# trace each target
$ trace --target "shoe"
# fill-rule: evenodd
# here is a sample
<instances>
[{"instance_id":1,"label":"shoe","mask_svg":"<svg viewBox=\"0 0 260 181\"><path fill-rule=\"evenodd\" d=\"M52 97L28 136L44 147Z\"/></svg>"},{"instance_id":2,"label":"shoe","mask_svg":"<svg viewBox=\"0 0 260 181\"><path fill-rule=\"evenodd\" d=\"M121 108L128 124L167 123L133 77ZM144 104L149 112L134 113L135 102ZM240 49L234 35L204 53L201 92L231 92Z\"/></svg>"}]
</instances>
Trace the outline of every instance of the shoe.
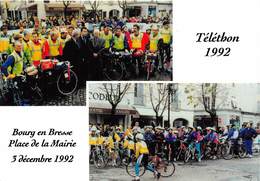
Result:
<instances>
[{"instance_id":1,"label":"shoe","mask_svg":"<svg viewBox=\"0 0 260 181\"><path fill-rule=\"evenodd\" d=\"M140 181L140 177L136 176L134 180L135 181Z\"/></svg>"},{"instance_id":2,"label":"shoe","mask_svg":"<svg viewBox=\"0 0 260 181\"><path fill-rule=\"evenodd\" d=\"M248 155L248 158L252 158L253 156L252 155Z\"/></svg>"},{"instance_id":3,"label":"shoe","mask_svg":"<svg viewBox=\"0 0 260 181\"><path fill-rule=\"evenodd\" d=\"M200 159L199 157L198 162L201 162L201 158Z\"/></svg>"},{"instance_id":4,"label":"shoe","mask_svg":"<svg viewBox=\"0 0 260 181\"><path fill-rule=\"evenodd\" d=\"M157 175L157 179L159 180L161 176L161 173L158 172Z\"/></svg>"}]
</instances>

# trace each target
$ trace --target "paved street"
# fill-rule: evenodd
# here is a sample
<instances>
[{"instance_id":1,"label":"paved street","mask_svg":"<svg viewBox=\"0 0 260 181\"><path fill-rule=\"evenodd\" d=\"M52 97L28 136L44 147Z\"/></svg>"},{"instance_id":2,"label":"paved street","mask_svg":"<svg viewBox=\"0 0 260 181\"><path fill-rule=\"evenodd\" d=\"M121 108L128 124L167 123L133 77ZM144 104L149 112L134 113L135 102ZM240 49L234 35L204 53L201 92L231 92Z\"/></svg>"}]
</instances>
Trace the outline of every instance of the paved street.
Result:
<instances>
[{"instance_id":1,"label":"paved street","mask_svg":"<svg viewBox=\"0 0 260 181\"><path fill-rule=\"evenodd\" d=\"M166 181L214 181L260 181L260 156L250 159L246 158L244 159L233 159L229 161L221 159L222 160L217 160L203 161L200 163L191 163L184 165L182 162L176 163L176 170L173 176L169 178L162 178L159 180ZM90 167L90 181L128 181L132 179L131 177L126 174L125 168L101 169L97 170L92 164ZM147 171L143 177L141 177L141 181L148 181L155 180L150 172Z\"/></svg>"}]
</instances>

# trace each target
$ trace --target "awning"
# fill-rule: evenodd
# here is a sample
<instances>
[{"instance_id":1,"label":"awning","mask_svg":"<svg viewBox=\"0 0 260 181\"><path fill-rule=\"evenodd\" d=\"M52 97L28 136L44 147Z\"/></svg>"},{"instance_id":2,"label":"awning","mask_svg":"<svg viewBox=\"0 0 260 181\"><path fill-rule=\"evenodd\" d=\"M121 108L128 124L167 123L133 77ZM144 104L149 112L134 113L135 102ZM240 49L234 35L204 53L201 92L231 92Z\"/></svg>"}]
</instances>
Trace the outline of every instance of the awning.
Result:
<instances>
[{"instance_id":1,"label":"awning","mask_svg":"<svg viewBox=\"0 0 260 181\"><path fill-rule=\"evenodd\" d=\"M89 113L96 114L111 114L111 108L112 108L111 104L107 103L91 102L89 104ZM123 105L119 104L116 109L116 115L133 115L134 117L139 116L138 112L132 107L128 105Z\"/></svg>"},{"instance_id":2,"label":"awning","mask_svg":"<svg viewBox=\"0 0 260 181\"><path fill-rule=\"evenodd\" d=\"M35 3L29 3L31 4L23 5L18 9L24 10L22 9L27 9L38 5ZM37 8L36 7L36 9L37 9Z\"/></svg>"},{"instance_id":3,"label":"awning","mask_svg":"<svg viewBox=\"0 0 260 181\"><path fill-rule=\"evenodd\" d=\"M155 117L155 113L151 107L150 108L140 107L135 107L135 108L138 112L140 116L146 116Z\"/></svg>"},{"instance_id":4,"label":"awning","mask_svg":"<svg viewBox=\"0 0 260 181\"><path fill-rule=\"evenodd\" d=\"M64 6L63 3L49 3L44 5L46 5L46 10L64 10ZM73 3L68 6L68 11L71 10L78 10L86 8L84 6L84 5L76 3Z\"/></svg>"}]
</instances>

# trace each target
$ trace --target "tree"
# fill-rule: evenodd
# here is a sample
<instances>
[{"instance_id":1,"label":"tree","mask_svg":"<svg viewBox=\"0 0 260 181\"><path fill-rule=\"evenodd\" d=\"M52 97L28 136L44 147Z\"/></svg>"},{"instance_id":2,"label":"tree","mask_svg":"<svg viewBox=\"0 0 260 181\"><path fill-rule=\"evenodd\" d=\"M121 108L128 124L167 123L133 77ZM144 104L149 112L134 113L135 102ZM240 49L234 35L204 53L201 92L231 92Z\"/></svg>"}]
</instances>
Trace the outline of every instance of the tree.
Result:
<instances>
[{"instance_id":1,"label":"tree","mask_svg":"<svg viewBox=\"0 0 260 181\"><path fill-rule=\"evenodd\" d=\"M67 15L67 11L69 6L72 2L73 1L67 1L63 0L64 10L64 16L66 20Z\"/></svg>"},{"instance_id":2,"label":"tree","mask_svg":"<svg viewBox=\"0 0 260 181\"><path fill-rule=\"evenodd\" d=\"M98 11L100 4L100 0L90 0L88 1L91 7L95 21L96 21L97 18L99 21L99 16Z\"/></svg>"},{"instance_id":3,"label":"tree","mask_svg":"<svg viewBox=\"0 0 260 181\"><path fill-rule=\"evenodd\" d=\"M104 83L102 88L101 88L105 93L107 97L108 102L110 103L112 107L111 110L111 115L115 115L116 111L116 109L117 105L121 102L123 98L129 89L131 85L130 83L120 83L116 84L108 83Z\"/></svg>"},{"instance_id":4,"label":"tree","mask_svg":"<svg viewBox=\"0 0 260 181\"><path fill-rule=\"evenodd\" d=\"M201 84L190 84L185 87L185 92L188 96L187 97L189 103L187 104L192 104L195 108L201 106L202 106L206 113L207 112L210 116L211 121L217 128L218 126L218 121L217 110L221 108L221 107L225 105L228 97L228 93L226 88L223 84L211 83L205 83Z\"/></svg>"},{"instance_id":5,"label":"tree","mask_svg":"<svg viewBox=\"0 0 260 181\"><path fill-rule=\"evenodd\" d=\"M123 11L123 17L126 16L126 11L128 7L127 5L127 3L128 5L127 0L118 0L118 4L119 6Z\"/></svg>"},{"instance_id":6,"label":"tree","mask_svg":"<svg viewBox=\"0 0 260 181\"><path fill-rule=\"evenodd\" d=\"M164 84L160 83L161 84L156 84L156 89L153 85L155 84L149 84L150 101L153 109L155 113L156 119L156 123L157 125L161 125L162 119L163 114L166 108L167 108L168 98L167 100L168 94L168 84Z\"/></svg>"}]
</instances>

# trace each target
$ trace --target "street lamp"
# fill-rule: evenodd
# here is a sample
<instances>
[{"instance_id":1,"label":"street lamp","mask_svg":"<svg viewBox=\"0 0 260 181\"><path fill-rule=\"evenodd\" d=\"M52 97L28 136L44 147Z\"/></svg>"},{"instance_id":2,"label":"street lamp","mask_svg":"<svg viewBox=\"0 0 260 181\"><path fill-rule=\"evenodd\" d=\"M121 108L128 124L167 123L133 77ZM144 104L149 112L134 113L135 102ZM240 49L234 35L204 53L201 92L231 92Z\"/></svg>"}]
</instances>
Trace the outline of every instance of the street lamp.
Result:
<instances>
[{"instance_id":1,"label":"street lamp","mask_svg":"<svg viewBox=\"0 0 260 181\"><path fill-rule=\"evenodd\" d=\"M174 96L178 88L178 84L168 84L168 125L170 128L170 113L171 109L170 111L171 100L173 96L173 94Z\"/></svg>"}]
</instances>

